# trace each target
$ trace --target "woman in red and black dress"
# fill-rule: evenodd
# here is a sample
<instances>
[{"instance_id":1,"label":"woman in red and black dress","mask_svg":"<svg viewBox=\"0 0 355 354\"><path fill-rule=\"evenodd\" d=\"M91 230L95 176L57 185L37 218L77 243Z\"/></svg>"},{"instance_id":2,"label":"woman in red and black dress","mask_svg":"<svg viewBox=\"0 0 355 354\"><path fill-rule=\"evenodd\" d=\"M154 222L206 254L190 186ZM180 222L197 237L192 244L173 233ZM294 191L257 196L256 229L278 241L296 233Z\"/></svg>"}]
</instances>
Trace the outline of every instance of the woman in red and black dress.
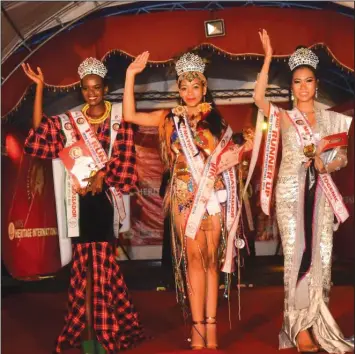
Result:
<instances>
[{"instance_id":1,"label":"woman in red and black dress","mask_svg":"<svg viewBox=\"0 0 355 354\"><path fill-rule=\"evenodd\" d=\"M79 190L79 237L72 238L73 259L70 278L68 312L65 319L65 325L57 341L55 352L58 353L68 347L78 347L82 341L85 352L96 352L94 348L99 346L99 353L106 352L112 354L129 347L144 337L142 328L115 256L113 245L114 238L113 225L113 208L106 192L111 186L126 194L133 191L137 180L136 155L133 140L133 132L131 124L121 121L113 146L111 158L104 168L90 179L88 188ZM110 128L111 104L103 99L107 89L104 80L107 70L103 63L93 58L88 58L81 65L78 70L81 80L81 91L86 104L83 108L83 113L107 154L110 143ZM25 143L25 152L35 157L51 159L57 158L60 151L65 147L66 139L59 116L47 117L42 114L42 104L44 77L39 67L37 73L32 70L28 64L23 64L24 73L37 84L33 116L33 127L30 131ZM78 141L81 136L72 122Z\"/></svg>"}]
</instances>

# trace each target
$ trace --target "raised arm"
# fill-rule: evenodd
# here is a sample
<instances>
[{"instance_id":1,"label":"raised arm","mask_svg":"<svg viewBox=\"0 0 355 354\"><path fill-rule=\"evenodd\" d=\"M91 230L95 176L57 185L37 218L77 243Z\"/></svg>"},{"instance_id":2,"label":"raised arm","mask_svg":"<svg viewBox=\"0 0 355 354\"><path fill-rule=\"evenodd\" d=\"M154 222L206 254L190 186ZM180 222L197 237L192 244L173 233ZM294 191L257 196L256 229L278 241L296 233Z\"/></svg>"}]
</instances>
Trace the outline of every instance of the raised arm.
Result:
<instances>
[{"instance_id":1,"label":"raised arm","mask_svg":"<svg viewBox=\"0 0 355 354\"><path fill-rule=\"evenodd\" d=\"M263 47L265 55L264 62L261 70L258 75L254 91L254 95L253 95L255 103L258 107L258 108L263 110L265 116L269 116L270 103L266 100L265 95L266 88L268 83L268 74L270 65L272 58L272 49L269 36L268 36L267 32L264 28L259 34Z\"/></svg>"},{"instance_id":2,"label":"raised arm","mask_svg":"<svg viewBox=\"0 0 355 354\"><path fill-rule=\"evenodd\" d=\"M37 69L38 73L35 73L32 69L28 63L23 63L22 66L24 72L32 81L36 83L36 91L34 103L33 114L33 119L32 123L35 130L39 127L43 114L43 107L42 109L43 99L44 77L42 72L40 68L38 66Z\"/></svg>"},{"instance_id":3,"label":"raised arm","mask_svg":"<svg viewBox=\"0 0 355 354\"><path fill-rule=\"evenodd\" d=\"M142 54L138 55L134 61L128 66L126 73L123 101L123 117L125 121L139 125L146 126L159 126L160 121L163 114L163 110L158 110L151 112L136 112L135 103L134 92L135 76L144 70L146 64L149 57L149 52L143 52Z\"/></svg>"}]
</instances>

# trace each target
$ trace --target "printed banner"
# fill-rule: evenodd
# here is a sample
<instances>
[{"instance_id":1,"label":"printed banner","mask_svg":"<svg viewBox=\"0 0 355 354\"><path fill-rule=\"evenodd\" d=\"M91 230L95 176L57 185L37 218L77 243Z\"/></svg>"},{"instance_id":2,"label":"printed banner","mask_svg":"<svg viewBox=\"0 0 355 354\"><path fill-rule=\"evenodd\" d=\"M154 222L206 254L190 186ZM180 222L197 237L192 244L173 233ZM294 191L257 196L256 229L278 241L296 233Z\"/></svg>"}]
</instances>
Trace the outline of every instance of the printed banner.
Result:
<instances>
[{"instance_id":1,"label":"printed banner","mask_svg":"<svg viewBox=\"0 0 355 354\"><path fill-rule=\"evenodd\" d=\"M40 275L53 273L61 269L58 239L58 233L55 206L55 200L53 196L53 182L51 161L33 158L22 153L18 158L2 157L3 174L2 181L2 258L8 271L14 278L23 279L35 279ZM21 138L17 141L22 150Z\"/></svg>"},{"instance_id":2,"label":"printed banner","mask_svg":"<svg viewBox=\"0 0 355 354\"><path fill-rule=\"evenodd\" d=\"M159 194L163 171L163 166L160 159L158 132L156 128L144 127L139 127L135 135L135 144L137 156L138 184L138 189L136 193L131 196L131 228L128 232L121 234L122 243L125 245L136 246L158 246L162 245L164 216L163 215L163 201Z\"/></svg>"}]
</instances>

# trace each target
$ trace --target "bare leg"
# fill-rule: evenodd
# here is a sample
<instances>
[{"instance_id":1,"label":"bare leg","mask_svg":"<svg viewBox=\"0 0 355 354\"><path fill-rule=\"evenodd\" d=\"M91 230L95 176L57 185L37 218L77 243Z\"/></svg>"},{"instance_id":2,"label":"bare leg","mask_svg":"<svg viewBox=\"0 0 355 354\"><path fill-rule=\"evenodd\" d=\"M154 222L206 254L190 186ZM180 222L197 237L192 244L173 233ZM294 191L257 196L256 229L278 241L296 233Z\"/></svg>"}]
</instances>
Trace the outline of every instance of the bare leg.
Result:
<instances>
[{"instance_id":1,"label":"bare leg","mask_svg":"<svg viewBox=\"0 0 355 354\"><path fill-rule=\"evenodd\" d=\"M212 216L213 229L209 231L206 231L208 254L207 281L206 308L206 344L208 348L215 349L218 347L217 335L216 319L218 298L219 279L218 258L218 250L221 234L221 228L219 216Z\"/></svg>"},{"instance_id":2,"label":"bare leg","mask_svg":"<svg viewBox=\"0 0 355 354\"><path fill-rule=\"evenodd\" d=\"M191 347L194 349L202 349L205 345L205 310L206 288L206 275L208 260L207 245L205 233L203 231L199 230L194 240L189 238L186 239L187 263L187 274L189 287L188 292L193 324L192 331L192 338ZM178 230L181 242L185 242L182 236L184 223L186 215L175 212L174 217L176 230Z\"/></svg>"},{"instance_id":3,"label":"bare leg","mask_svg":"<svg viewBox=\"0 0 355 354\"><path fill-rule=\"evenodd\" d=\"M207 246L205 234L203 231L199 231L196 236L195 240L188 238L187 241L188 275L190 284L189 298L192 316L192 320L199 323L194 324L192 335L192 346L205 346L205 324L204 326L205 316L206 286Z\"/></svg>"}]
</instances>

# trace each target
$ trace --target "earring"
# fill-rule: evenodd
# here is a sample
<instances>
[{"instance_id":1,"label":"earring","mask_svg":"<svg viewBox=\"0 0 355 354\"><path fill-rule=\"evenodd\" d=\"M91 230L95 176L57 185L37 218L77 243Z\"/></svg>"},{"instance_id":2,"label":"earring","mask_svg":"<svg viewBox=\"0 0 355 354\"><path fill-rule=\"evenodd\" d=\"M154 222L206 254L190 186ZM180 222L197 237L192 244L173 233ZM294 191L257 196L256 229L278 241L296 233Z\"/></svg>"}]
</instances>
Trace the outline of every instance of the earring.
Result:
<instances>
[{"instance_id":1,"label":"earring","mask_svg":"<svg viewBox=\"0 0 355 354\"><path fill-rule=\"evenodd\" d=\"M293 91L291 91L291 100L294 101L294 98Z\"/></svg>"},{"instance_id":2,"label":"earring","mask_svg":"<svg viewBox=\"0 0 355 354\"><path fill-rule=\"evenodd\" d=\"M183 106L184 104L183 100L184 99L180 98L180 105Z\"/></svg>"},{"instance_id":3,"label":"earring","mask_svg":"<svg viewBox=\"0 0 355 354\"><path fill-rule=\"evenodd\" d=\"M205 104L205 94L203 97L203 101Z\"/></svg>"},{"instance_id":4,"label":"earring","mask_svg":"<svg viewBox=\"0 0 355 354\"><path fill-rule=\"evenodd\" d=\"M318 88L317 86L315 93L315 98L318 98Z\"/></svg>"}]
</instances>

